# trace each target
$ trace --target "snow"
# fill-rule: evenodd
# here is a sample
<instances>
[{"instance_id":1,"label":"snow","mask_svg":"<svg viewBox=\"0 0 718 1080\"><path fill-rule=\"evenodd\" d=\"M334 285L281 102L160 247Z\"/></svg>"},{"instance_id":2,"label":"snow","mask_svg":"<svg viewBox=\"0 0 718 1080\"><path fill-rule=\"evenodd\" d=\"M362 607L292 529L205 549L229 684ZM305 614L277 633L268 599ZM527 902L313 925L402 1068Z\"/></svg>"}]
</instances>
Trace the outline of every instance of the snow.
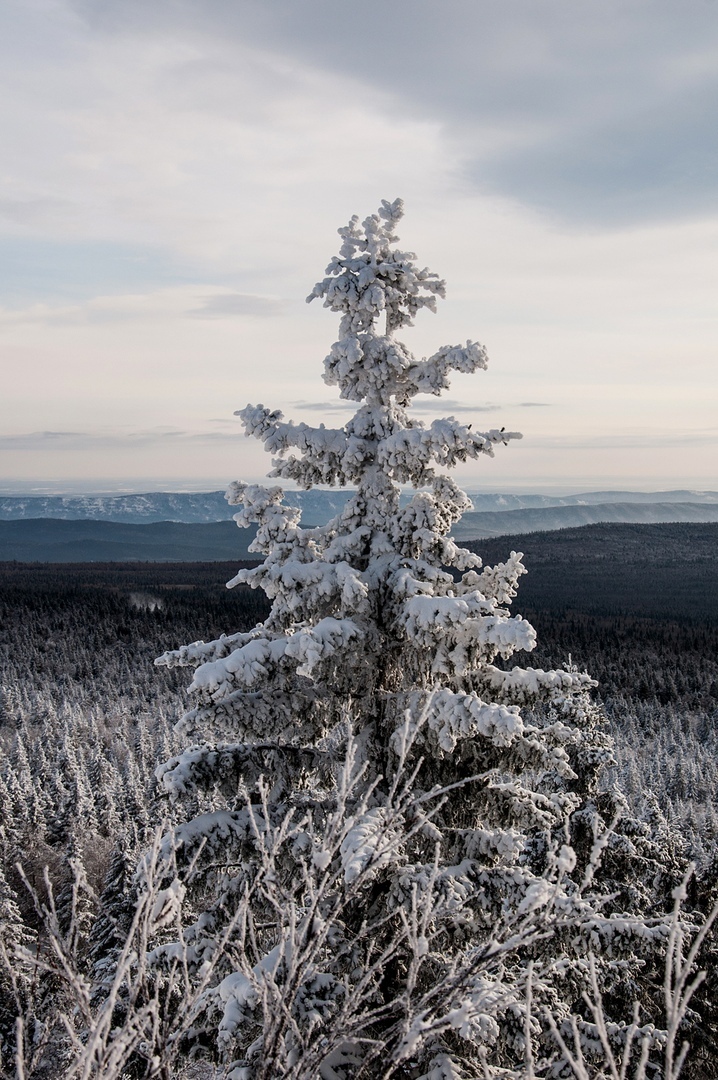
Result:
<instances>
[{"instance_id":1,"label":"snow","mask_svg":"<svg viewBox=\"0 0 718 1080\"><path fill-rule=\"evenodd\" d=\"M350 885L370 867L373 872L377 870L395 857L389 853L396 834L396 827L389 819L384 807L377 807L369 811L357 820L350 823L341 845L341 856L345 884Z\"/></svg>"}]
</instances>

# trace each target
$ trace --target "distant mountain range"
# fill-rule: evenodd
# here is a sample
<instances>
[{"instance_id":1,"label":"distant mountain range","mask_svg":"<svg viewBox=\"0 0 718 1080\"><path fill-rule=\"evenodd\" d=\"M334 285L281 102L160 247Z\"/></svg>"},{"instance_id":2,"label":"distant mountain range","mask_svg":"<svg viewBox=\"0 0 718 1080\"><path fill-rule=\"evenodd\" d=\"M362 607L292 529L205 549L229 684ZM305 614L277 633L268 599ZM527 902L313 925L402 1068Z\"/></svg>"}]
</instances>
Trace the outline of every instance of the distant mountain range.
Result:
<instances>
[{"instance_id":1,"label":"distant mountain range","mask_svg":"<svg viewBox=\"0 0 718 1080\"><path fill-rule=\"evenodd\" d=\"M256 530L238 530L231 519L237 508L228 506L221 492L194 494L154 493L118 496L56 496L0 497L0 561L44 562L185 561L241 560L253 557L247 550ZM602 523L642 524L718 522L718 492L673 491L658 493L593 492L571 496L471 494L474 510L464 515L452 531L457 540L466 541L571 528ZM303 525L322 525L342 509L352 492L313 490L287 493L288 501L301 507Z\"/></svg>"},{"instance_id":2,"label":"distant mountain range","mask_svg":"<svg viewBox=\"0 0 718 1080\"><path fill-rule=\"evenodd\" d=\"M233 521L193 522L151 521L142 523L84 519L68 520L47 517L0 521L0 561L43 562L110 562L135 561L162 562L243 560L257 557L247 551L256 530L238 529ZM593 505L569 505L501 511L468 512L454 528L453 534L459 542L567 529L597 524L718 523L718 504L677 503L608 503Z\"/></svg>"},{"instance_id":3,"label":"distant mountain range","mask_svg":"<svg viewBox=\"0 0 718 1080\"><path fill-rule=\"evenodd\" d=\"M113 496L0 496L0 521L46 518L65 520L93 520L134 524L165 521L189 523L207 523L231 520L239 508L230 506L221 491L203 493L173 493L159 492ZM304 522L313 525L323 524L342 509L353 492L342 490L330 491L313 490L305 492L292 492L287 495L288 501L302 509Z\"/></svg>"},{"instance_id":4,"label":"distant mountain range","mask_svg":"<svg viewBox=\"0 0 718 1080\"><path fill-rule=\"evenodd\" d=\"M237 509L228 505L221 491L205 493L173 493L159 492L113 496L0 496L0 521L46 518L66 520L91 520L140 524L164 521L191 523L205 523L230 520ZM718 507L718 492L678 490L655 493L605 491L563 496L532 494L517 495L469 492L476 513L491 513L564 507L585 507L610 504L630 505L649 504L664 507L669 504L690 504ZM351 495L349 490L314 490L286 493L287 501L302 508L303 524L321 525L339 512ZM634 518L637 520L715 520L711 518L677 517L670 518ZM588 520L634 520L630 518L588 518Z\"/></svg>"},{"instance_id":5,"label":"distant mountain range","mask_svg":"<svg viewBox=\"0 0 718 1080\"><path fill-rule=\"evenodd\" d=\"M624 502L606 503L590 505L573 504L489 512L469 512L454 526L453 535L458 541L563 529L602 523L646 524L669 523L705 523L718 522L718 504L706 504L687 502L658 502L654 503Z\"/></svg>"},{"instance_id":6,"label":"distant mountain range","mask_svg":"<svg viewBox=\"0 0 718 1080\"><path fill-rule=\"evenodd\" d=\"M468 492L476 511L484 512L495 511L500 512L514 510L566 506L586 506L608 504L643 504L694 503L704 505L718 505L718 492L709 491L677 490L654 492L633 492L609 490L561 496L537 494L501 494Z\"/></svg>"}]
</instances>

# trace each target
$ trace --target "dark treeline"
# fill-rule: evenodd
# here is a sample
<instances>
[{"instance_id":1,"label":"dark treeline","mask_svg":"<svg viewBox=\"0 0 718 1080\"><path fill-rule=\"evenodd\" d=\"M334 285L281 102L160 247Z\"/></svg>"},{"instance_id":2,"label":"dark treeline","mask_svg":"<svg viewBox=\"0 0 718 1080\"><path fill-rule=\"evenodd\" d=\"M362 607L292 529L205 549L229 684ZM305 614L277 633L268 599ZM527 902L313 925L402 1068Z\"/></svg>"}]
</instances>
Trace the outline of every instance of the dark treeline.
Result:
<instances>
[{"instance_id":1,"label":"dark treeline","mask_svg":"<svg viewBox=\"0 0 718 1080\"><path fill-rule=\"evenodd\" d=\"M228 591L223 585L237 569L238 563L121 564L42 564L0 563L0 652L5 688L30 683L51 691L57 682L57 697L70 676L74 681L99 679L112 672L120 653L128 660L125 685L149 675L155 683L172 677L168 672L157 672L151 665L152 656L187 640L213 637L263 620L269 607L263 594L242 587ZM695 617L654 617L605 611L613 605L610 597L605 602L598 587L590 597L595 613L583 611L577 599L573 608L566 608L560 587L545 595L543 604L526 603L535 569L523 579L516 607L534 623L540 640L533 660L546 664L563 663L569 656L598 679L605 695L621 693L641 701L683 704L690 708L710 708L718 705L718 624ZM622 607L632 603L628 594Z\"/></svg>"},{"instance_id":2,"label":"dark treeline","mask_svg":"<svg viewBox=\"0 0 718 1080\"><path fill-rule=\"evenodd\" d=\"M680 706L688 710L710 711L718 708L718 625L623 615L589 615L575 611L558 613L545 609L522 609L522 613L531 621L538 633L538 644L531 661L545 667L563 663L569 657L579 668L587 670L598 681L603 698L621 695L635 701Z\"/></svg>"},{"instance_id":3,"label":"dark treeline","mask_svg":"<svg viewBox=\"0 0 718 1080\"><path fill-rule=\"evenodd\" d=\"M82 589L97 587L103 590L112 589L121 592L139 588L165 590L177 588L183 591L209 589L215 599L223 597L236 596L244 590L225 590L224 585L236 572L238 568L256 565L256 561L231 560L227 561L170 562L140 561L120 562L116 561L54 564L45 562L32 563L12 561L0 562L0 587L2 598L7 598L8 590L15 587L27 592L40 592L56 589L65 594L72 586Z\"/></svg>"},{"instance_id":4,"label":"dark treeline","mask_svg":"<svg viewBox=\"0 0 718 1080\"><path fill-rule=\"evenodd\" d=\"M242 563L146 564L137 563L44 564L0 563L0 660L3 687L19 694L33 690L51 695L59 704L75 699L116 705L128 695L146 710L172 675L157 672L151 664L154 656L186 640L215 637L228 630L250 626L264 618L268 607L263 595L243 587L228 591L223 585Z\"/></svg>"}]
</instances>

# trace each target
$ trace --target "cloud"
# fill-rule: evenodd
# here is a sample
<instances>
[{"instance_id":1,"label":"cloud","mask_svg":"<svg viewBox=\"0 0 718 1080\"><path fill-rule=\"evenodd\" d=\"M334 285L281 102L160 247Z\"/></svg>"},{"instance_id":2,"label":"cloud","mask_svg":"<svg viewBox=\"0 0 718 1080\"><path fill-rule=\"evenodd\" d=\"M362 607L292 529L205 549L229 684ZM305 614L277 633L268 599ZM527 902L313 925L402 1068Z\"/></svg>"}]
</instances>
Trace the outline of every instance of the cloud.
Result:
<instances>
[{"instance_id":1,"label":"cloud","mask_svg":"<svg viewBox=\"0 0 718 1080\"><path fill-rule=\"evenodd\" d=\"M42 302L19 308L0 308L0 326L22 323L49 325L107 323L140 320L175 319L182 317L215 319L248 316L275 317L286 309L280 300L254 295L220 291L201 294L212 286L194 286L182 286L139 293L97 296L81 304L50 304Z\"/></svg>"},{"instance_id":2,"label":"cloud","mask_svg":"<svg viewBox=\"0 0 718 1080\"><path fill-rule=\"evenodd\" d=\"M16 308L27 307L29 303L43 301L54 305L87 303L98 296L150 292L158 287L157 283L168 286L201 282L204 287L227 286L226 280L218 281L207 269L200 277L197 268L157 246L106 239L99 241L82 239L82 227L75 238L52 236L58 229L59 218L52 217L61 200L46 200L42 203L49 215L40 236L32 236L29 215L14 214L12 219L15 233L3 235L3 258L0 262L0 294Z\"/></svg>"},{"instance_id":3,"label":"cloud","mask_svg":"<svg viewBox=\"0 0 718 1080\"><path fill-rule=\"evenodd\" d=\"M242 293L222 293L206 297L202 305L187 312L188 315L197 318L223 318L249 315L264 318L275 317L283 313L286 309L286 304L279 299Z\"/></svg>"},{"instance_id":4,"label":"cloud","mask_svg":"<svg viewBox=\"0 0 718 1080\"><path fill-rule=\"evenodd\" d=\"M276 284L303 249L317 222L341 221L360 191L373 190L372 203L395 187L397 170L429 183L451 167L438 150L437 123L422 117L399 117L389 108L391 95L366 83L360 71L326 72L298 54L244 36L233 12L209 11L205 20L198 5L159 1L110 14L104 5L56 0L39 22L30 6L14 5L8 20L14 33L0 36L0 126L5 131L0 197L16 203L32 202L48 209L43 219L14 226L23 235L38 240L115 241L173 254L183 272L191 259L200 280L210 280L217 267L238 292L271 296L284 290ZM357 146L361 146L361 168L357 168Z\"/></svg>"},{"instance_id":5,"label":"cloud","mask_svg":"<svg viewBox=\"0 0 718 1080\"><path fill-rule=\"evenodd\" d=\"M163 445L173 445L189 447L193 445L225 443L235 445L240 435L240 431L229 432L207 431L191 432L178 429L153 428L148 430L126 431L39 431L4 435L0 435L0 449L7 452L20 451L70 452L79 451L88 453L109 450L122 450Z\"/></svg>"},{"instance_id":6,"label":"cloud","mask_svg":"<svg viewBox=\"0 0 718 1080\"><path fill-rule=\"evenodd\" d=\"M453 413L474 413L495 412L509 408L533 408L550 407L548 402L520 402L515 404L503 405L492 403L486 403L479 405L442 397L432 396L428 399L414 398L410 404L410 411L444 416ZM354 407L354 403L346 401L339 400L332 402L316 402L296 401L292 403L291 407L305 411L326 412L335 412L346 411Z\"/></svg>"},{"instance_id":7,"label":"cloud","mask_svg":"<svg viewBox=\"0 0 718 1080\"><path fill-rule=\"evenodd\" d=\"M538 434L532 437L531 444L537 449L588 450L613 450L617 449L632 450L644 449L655 450L684 446L709 446L718 444L718 428L689 430L673 430L662 432L633 432L629 431L584 437L572 435L547 436Z\"/></svg>"},{"instance_id":8,"label":"cloud","mask_svg":"<svg viewBox=\"0 0 718 1080\"><path fill-rule=\"evenodd\" d=\"M100 0L83 0L75 6L95 34L165 37L168 28L205 49L249 47L273 59L278 95L292 82L292 65L321 73L326 79L362 81L365 96L403 120L438 121L451 141L454 167L473 190L507 195L560 219L601 225L680 217L718 209L713 104L718 86L718 25L713 4L669 0L590 0L581 4L557 3L553 0L513 0L511 5L463 0L440 6L432 0L387 5L384 0L366 0L361 6L314 0L299 5L293 0L189 0L180 5L165 0L149 5L140 0L110 6ZM204 75L204 107L227 108L227 84L215 62L214 75ZM272 115L272 84L264 80L252 100L265 120ZM347 40L362 65L347 63Z\"/></svg>"},{"instance_id":9,"label":"cloud","mask_svg":"<svg viewBox=\"0 0 718 1080\"><path fill-rule=\"evenodd\" d=\"M621 225L668 218L695 217L718 210L718 150L707 129L707 101L718 93L718 79L709 79L703 87L672 97L657 93L654 100L630 104L625 114L609 116L584 127L571 124L550 134L537 145L513 149L488 162L479 155L466 168L469 181L479 185L489 183L496 191L509 192L523 203L549 212L552 217L599 224Z\"/></svg>"},{"instance_id":10,"label":"cloud","mask_svg":"<svg viewBox=\"0 0 718 1080\"><path fill-rule=\"evenodd\" d=\"M73 206L68 200L46 197L38 197L36 198L0 198L0 219L4 219L12 224L31 225L51 220L57 216L58 212L62 212Z\"/></svg>"},{"instance_id":11,"label":"cloud","mask_svg":"<svg viewBox=\"0 0 718 1080\"><path fill-rule=\"evenodd\" d=\"M472 413L495 412L500 410L502 406L498 404L488 403L481 405L475 405L446 398L431 397L427 400L414 398L411 403L410 412L424 412L442 416L454 413Z\"/></svg>"},{"instance_id":12,"label":"cloud","mask_svg":"<svg viewBox=\"0 0 718 1080\"><path fill-rule=\"evenodd\" d=\"M443 416L452 413L470 413L493 412L502 408L497 404L472 405L449 399L432 396L430 400L413 399L409 408L413 412L424 412ZM334 402L316 402L294 401L290 407L304 411L323 412L339 412L354 411L357 407L356 403L347 401L338 400Z\"/></svg>"},{"instance_id":13,"label":"cloud","mask_svg":"<svg viewBox=\"0 0 718 1080\"><path fill-rule=\"evenodd\" d=\"M210 268L226 276L241 262L243 280L230 282L238 295L290 295L285 288L288 263L309 243L306 264L311 265L315 227L394 192L398 185L429 203L458 196L510 200L563 222L596 228L718 211L718 154L713 133L713 104L718 86L718 28L714 5L663 0L589 0L581 5L544 0L455 0L441 8L431 0L355 5L293 0L129 0L113 5L100 0L57 0L40 28L31 11L14 5L4 85L0 84L0 116L10 133L3 143L6 177L0 197L23 236L136 245L156 254L155 281L186 272L191 257L199 280L212 280ZM115 288L97 281L114 272L87 253L73 252L54 276L61 291L81 264L98 292ZM198 319L262 313L213 299L193 313ZM347 40L362 64L347 62ZM129 281L139 269L119 260Z\"/></svg>"},{"instance_id":14,"label":"cloud","mask_svg":"<svg viewBox=\"0 0 718 1080\"><path fill-rule=\"evenodd\" d=\"M306 411L329 412L353 412L356 408L356 403L348 401L337 400L332 402L325 402L321 401L317 402L297 401L290 403L290 408Z\"/></svg>"},{"instance_id":15,"label":"cloud","mask_svg":"<svg viewBox=\"0 0 718 1080\"><path fill-rule=\"evenodd\" d=\"M52 430L34 467L37 476L54 469L65 428L76 432L78 468L98 468L97 439L114 440L102 468L113 469L121 447L141 446L135 467L158 474L159 447L167 447L162 468L225 468L225 444L190 432L246 400L296 400L297 417L344 423L353 405L321 402L320 361L337 330L327 312L300 304L336 248L336 229L352 212L369 213L383 197L404 196L408 213L400 236L450 282L437 323L422 319L406 340L422 356L475 330L488 345L493 364L479 386L457 373L448 398L415 402L416 417L445 416L500 426L499 409L514 410L509 426L526 427L522 470L539 435L600 439L624 419L650 432L640 467L649 476L709 468L710 454L662 434L713 422L712 277L718 222L713 104L718 76L716 5L676 0L536 0L366 1L360 6L324 0L152 0L56 0L41 4L11 4L1 13L0 120L4 136L0 200L7 257L0 263L0 324L9 373L3 385L6 430ZM563 455L546 444L550 469L592 469L592 451ZM151 436L134 431L170 418L177 433ZM642 456L616 451L616 473ZM242 469L254 443L241 439Z\"/></svg>"}]
</instances>

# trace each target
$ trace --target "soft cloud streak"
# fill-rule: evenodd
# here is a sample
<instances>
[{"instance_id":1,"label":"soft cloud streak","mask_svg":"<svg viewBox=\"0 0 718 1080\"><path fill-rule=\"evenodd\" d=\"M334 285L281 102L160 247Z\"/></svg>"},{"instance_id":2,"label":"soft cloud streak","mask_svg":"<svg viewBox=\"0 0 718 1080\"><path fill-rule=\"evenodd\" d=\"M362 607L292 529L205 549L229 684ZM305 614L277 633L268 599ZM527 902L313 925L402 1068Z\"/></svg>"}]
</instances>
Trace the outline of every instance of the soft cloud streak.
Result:
<instances>
[{"instance_id":1,"label":"soft cloud streak","mask_svg":"<svg viewBox=\"0 0 718 1080\"><path fill-rule=\"evenodd\" d=\"M286 304L279 299L240 293L220 294L205 297L201 306L188 312L190 316L198 318L228 318L247 315L268 318L282 314L286 309Z\"/></svg>"},{"instance_id":2,"label":"soft cloud streak","mask_svg":"<svg viewBox=\"0 0 718 1080\"><path fill-rule=\"evenodd\" d=\"M125 432L101 431L41 431L4 435L0 436L0 450L10 451L87 452L144 448L159 445L173 445L190 447L199 444L211 444L226 443L233 446L242 432L238 429L233 432L205 431L196 432L158 428L142 431Z\"/></svg>"},{"instance_id":3,"label":"soft cloud streak","mask_svg":"<svg viewBox=\"0 0 718 1080\"><path fill-rule=\"evenodd\" d=\"M493 412L500 410L502 406L490 403L479 405L474 405L442 397L433 397L429 400L413 399L409 408L410 413L425 412L434 415L446 415L451 412L460 413L470 413ZM290 408L314 412L350 412L356 407L356 403L338 400L334 402L294 402Z\"/></svg>"},{"instance_id":4,"label":"soft cloud streak","mask_svg":"<svg viewBox=\"0 0 718 1080\"><path fill-rule=\"evenodd\" d=\"M201 291L210 287L195 286L158 290L153 292L123 295L98 296L83 304L67 305L36 304L23 308L0 308L0 327L19 324L58 325L86 324L138 320L174 320L185 317L200 319L229 319L247 316L272 319L286 311L286 304L277 299L249 294L219 291L209 294Z\"/></svg>"}]
</instances>

